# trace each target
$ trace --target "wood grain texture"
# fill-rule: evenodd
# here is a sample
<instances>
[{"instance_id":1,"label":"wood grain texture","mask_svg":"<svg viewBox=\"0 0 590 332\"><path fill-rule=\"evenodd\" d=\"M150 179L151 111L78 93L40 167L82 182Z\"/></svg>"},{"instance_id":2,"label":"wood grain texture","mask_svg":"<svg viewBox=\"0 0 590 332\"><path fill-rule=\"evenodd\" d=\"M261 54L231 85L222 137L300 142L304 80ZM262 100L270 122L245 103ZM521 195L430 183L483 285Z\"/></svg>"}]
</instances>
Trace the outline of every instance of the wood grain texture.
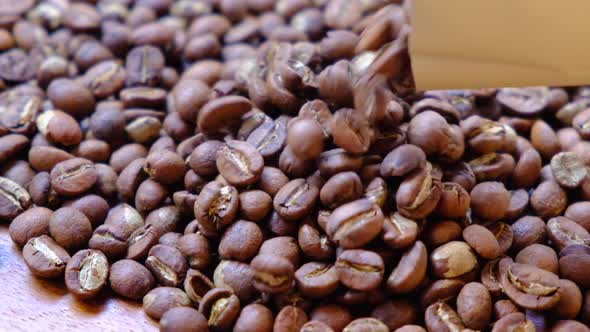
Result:
<instances>
[{"instance_id":1,"label":"wood grain texture","mask_svg":"<svg viewBox=\"0 0 590 332\"><path fill-rule=\"evenodd\" d=\"M47 280L36 278L31 275L18 249L12 242L8 234L8 226L0 223L0 331L25 331L29 332L38 331L51 332L82 331L86 332L97 331L157 331L158 324L144 314L140 303L130 301L119 298L108 289L99 299L88 302L79 301L69 294L62 280Z\"/></svg>"}]
</instances>

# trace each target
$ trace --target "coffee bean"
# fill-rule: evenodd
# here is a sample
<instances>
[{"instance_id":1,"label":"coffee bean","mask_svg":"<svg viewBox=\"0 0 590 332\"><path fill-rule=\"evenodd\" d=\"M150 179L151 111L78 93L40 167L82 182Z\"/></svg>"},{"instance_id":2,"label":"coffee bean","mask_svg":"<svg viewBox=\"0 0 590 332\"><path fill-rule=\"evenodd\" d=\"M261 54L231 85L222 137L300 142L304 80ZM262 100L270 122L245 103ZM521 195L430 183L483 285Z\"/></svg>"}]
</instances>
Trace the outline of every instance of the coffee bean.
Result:
<instances>
[{"instance_id":1,"label":"coffee bean","mask_svg":"<svg viewBox=\"0 0 590 332\"><path fill-rule=\"evenodd\" d=\"M23 257L32 274L39 277L46 278L56 278L62 276L66 268L66 265L70 258L69 254L50 237L46 235L40 235L42 236L30 238L23 248Z\"/></svg>"},{"instance_id":2,"label":"coffee bean","mask_svg":"<svg viewBox=\"0 0 590 332\"><path fill-rule=\"evenodd\" d=\"M457 241L452 241L437 248L433 251L430 257L430 261L432 265L433 273L438 276L448 278L458 277L470 272L477 268L477 260L471 249L465 242Z\"/></svg>"},{"instance_id":3,"label":"coffee bean","mask_svg":"<svg viewBox=\"0 0 590 332\"><path fill-rule=\"evenodd\" d=\"M261 155L251 144L235 140L227 142L225 146L218 151L216 155L216 162L217 168L222 176L231 184L237 186L245 186L257 182L264 166L264 161Z\"/></svg>"},{"instance_id":4,"label":"coffee bean","mask_svg":"<svg viewBox=\"0 0 590 332\"><path fill-rule=\"evenodd\" d=\"M357 174L353 172L343 172L333 175L322 187L320 193L320 202L329 208L333 208L354 200L358 198L362 195L363 191L361 180Z\"/></svg>"},{"instance_id":5,"label":"coffee bean","mask_svg":"<svg viewBox=\"0 0 590 332\"><path fill-rule=\"evenodd\" d=\"M312 298L318 298L327 296L335 291L339 285L339 281L338 274L335 267L324 263L314 262L310 262L301 266L294 274L298 289L304 296L308 296Z\"/></svg>"},{"instance_id":6,"label":"coffee bean","mask_svg":"<svg viewBox=\"0 0 590 332\"><path fill-rule=\"evenodd\" d=\"M228 185L224 185L218 182L209 182L202 190L195 204L194 213L197 220L207 229L214 231L220 230L228 226L233 223L237 213L239 203L237 190L232 186Z\"/></svg>"},{"instance_id":7,"label":"coffee bean","mask_svg":"<svg viewBox=\"0 0 590 332\"><path fill-rule=\"evenodd\" d=\"M396 202L398 209L401 214L410 218L414 218L418 219L423 218L432 212L436 207L441 195L441 185L440 178L433 169L432 165L427 164L425 168L416 170L401 183L396 193Z\"/></svg>"},{"instance_id":8,"label":"coffee bean","mask_svg":"<svg viewBox=\"0 0 590 332\"><path fill-rule=\"evenodd\" d=\"M470 194L471 200L471 208L475 214L485 220L496 221L504 217L505 214L510 202L510 193L505 188L503 184L498 182L484 182L476 185L472 190Z\"/></svg>"},{"instance_id":9,"label":"coffee bean","mask_svg":"<svg viewBox=\"0 0 590 332\"><path fill-rule=\"evenodd\" d=\"M73 159L65 160L55 165L51 171L51 184L53 189L58 193L62 195L73 196L81 194L92 188L96 182L98 177L95 166L93 163L88 160L80 158L75 158Z\"/></svg>"},{"instance_id":10,"label":"coffee bean","mask_svg":"<svg viewBox=\"0 0 590 332\"><path fill-rule=\"evenodd\" d=\"M470 225L463 230L463 237L468 244L472 247L477 254L484 258L489 259L493 259L497 258L500 254L500 245L498 241L492 232L486 228L482 226L478 225Z\"/></svg>"},{"instance_id":11,"label":"coffee bean","mask_svg":"<svg viewBox=\"0 0 590 332\"><path fill-rule=\"evenodd\" d=\"M92 226L89 220L83 213L76 209L71 207L63 207L63 208L56 210L52 215L49 221L49 231L54 240L65 249L70 251L81 248L87 244L92 234Z\"/></svg>"},{"instance_id":12,"label":"coffee bean","mask_svg":"<svg viewBox=\"0 0 590 332\"><path fill-rule=\"evenodd\" d=\"M200 109L198 117L197 124L200 131L206 134L214 134L219 132L226 128L234 128L239 127L240 117L252 109L252 104L245 98L237 96L226 96L208 102Z\"/></svg>"},{"instance_id":13,"label":"coffee bean","mask_svg":"<svg viewBox=\"0 0 590 332\"><path fill-rule=\"evenodd\" d=\"M78 124L75 119L68 114L57 110L53 110L51 111L47 111L41 114L37 119L37 128L46 138L52 142L68 146L79 144L82 139L82 133Z\"/></svg>"},{"instance_id":14,"label":"coffee bean","mask_svg":"<svg viewBox=\"0 0 590 332\"><path fill-rule=\"evenodd\" d=\"M357 248L362 246L374 239L379 233L383 225L383 215L381 209L366 199L361 199L342 205L333 211L328 220L327 233L333 241L342 247L348 249Z\"/></svg>"},{"instance_id":15,"label":"coffee bean","mask_svg":"<svg viewBox=\"0 0 590 332\"><path fill-rule=\"evenodd\" d=\"M330 129L332 133L335 144L348 152L355 154L359 154L367 152L372 138L374 134L365 116L360 111L352 109L341 109L335 113L330 122Z\"/></svg>"},{"instance_id":16,"label":"coffee bean","mask_svg":"<svg viewBox=\"0 0 590 332\"><path fill-rule=\"evenodd\" d=\"M147 293L143 298L143 308L147 315L155 319L160 319L166 311L175 307L187 307L191 305L191 302L187 295L180 289L171 287L157 287Z\"/></svg>"},{"instance_id":17,"label":"coffee bean","mask_svg":"<svg viewBox=\"0 0 590 332\"><path fill-rule=\"evenodd\" d=\"M530 265L514 263L508 258L503 258L499 264L502 288L507 295L518 305L528 309L537 310L544 310L552 307L558 302L561 295L559 292L559 279L555 274Z\"/></svg>"},{"instance_id":18,"label":"coffee bean","mask_svg":"<svg viewBox=\"0 0 590 332\"><path fill-rule=\"evenodd\" d=\"M279 293L283 292L289 288L293 279L294 271L293 265L287 259L277 255L269 254L255 256L251 263L251 267L254 272L254 287L260 291L270 293Z\"/></svg>"},{"instance_id":19,"label":"coffee bean","mask_svg":"<svg viewBox=\"0 0 590 332\"><path fill-rule=\"evenodd\" d=\"M387 155L381 165L380 172L383 177L403 176L418 168L424 167L426 164L426 157L423 151L419 148L410 144L405 144L396 148Z\"/></svg>"},{"instance_id":20,"label":"coffee bean","mask_svg":"<svg viewBox=\"0 0 590 332\"><path fill-rule=\"evenodd\" d=\"M374 318L359 318L354 320L347 325L342 331L345 332L351 332L358 331L369 330L377 332L384 332L389 330L387 326L379 320Z\"/></svg>"},{"instance_id":21,"label":"coffee bean","mask_svg":"<svg viewBox=\"0 0 590 332\"><path fill-rule=\"evenodd\" d=\"M240 312L241 307L240 302L236 295L227 290L219 288L215 288L206 293L199 305L199 312L208 318L208 325L215 330L229 330L234 324Z\"/></svg>"},{"instance_id":22,"label":"coffee bean","mask_svg":"<svg viewBox=\"0 0 590 332\"><path fill-rule=\"evenodd\" d=\"M126 72L121 65L113 60L106 60L96 64L88 69L82 79L85 85L89 88L96 98L105 98L115 93L121 89L124 84L127 75Z\"/></svg>"},{"instance_id":23,"label":"coffee bean","mask_svg":"<svg viewBox=\"0 0 590 332\"><path fill-rule=\"evenodd\" d=\"M562 249L571 244L579 244L590 245L590 235L582 226L565 217L556 217L551 219L547 223L547 236L558 249Z\"/></svg>"},{"instance_id":24,"label":"coffee bean","mask_svg":"<svg viewBox=\"0 0 590 332\"><path fill-rule=\"evenodd\" d=\"M12 158L25 149L29 143L29 139L25 136L16 134L7 135L0 138L0 162L4 163Z\"/></svg>"},{"instance_id":25,"label":"coffee bean","mask_svg":"<svg viewBox=\"0 0 590 332\"><path fill-rule=\"evenodd\" d=\"M289 305L282 308L279 312L275 318L274 324L273 331L288 331L288 329L300 330L303 326L308 320L307 314L300 308L290 305Z\"/></svg>"},{"instance_id":26,"label":"coffee bean","mask_svg":"<svg viewBox=\"0 0 590 332\"><path fill-rule=\"evenodd\" d=\"M556 182L550 181L547 181L540 183L531 195L531 206L540 218L551 218L560 215L567 205L568 200L566 194Z\"/></svg>"},{"instance_id":27,"label":"coffee bean","mask_svg":"<svg viewBox=\"0 0 590 332\"><path fill-rule=\"evenodd\" d=\"M284 185L276 194L273 201L274 208L281 217L287 220L296 220L302 217L311 211L319 195L319 191L317 187L313 186L304 179L295 179Z\"/></svg>"},{"instance_id":28,"label":"coffee bean","mask_svg":"<svg viewBox=\"0 0 590 332\"><path fill-rule=\"evenodd\" d=\"M18 184L9 179L4 177L0 177L0 219L12 220L20 214L29 208L32 203L31 197L27 191Z\"/></svg>"},{"instance_id":29,"label":"coffee bean","mask_svg":"<svg viewBox=\"0 0 590 332\"><path fill-rule=\"evenodd\" d=\"M479 283L473 282L465 285L462 289L458 296L457 303L457 311L461 319L466 327L478 330L479 329L484 329L490 322L492 314L492 302L491 297L486 287Z\"/></svg>"},{"instance_id":30,"label":"coffee bean","mask_svg":"<svg viewBox=\"0 0 590 332\"><path fill-rule=\"evenodd\" d=\"M97 296L106 283L109 272L109 264L105 255L98 250L86 249L78 252L68 260L65 272L65 280L67 288L71 292L77 297L83 299L88 299Z\"/></svg>"},{"instance_id":31,"label":"coffee bean","mask_svg":"<svg viewBox=\"0 0 590 332\"><path fill-rule=\"evenodd\" d=\"M210 250L210 246L208 240L202 235L198 233L194 234L186 234L179 239L176 246L181 253L188 258L188 262L190 267L196 269L204 269L210 265L212 259Z\"/></svg>"},{"instance_id":32,"label":"coffee bean","mask_svg":"<svg viewBox=\"0 0 590 332\"><path fill-rule=\"evenodd\" d=\"M160 320L160 326L162 331L170 332L174 331L203 330L207 330L208 328L206 318L195 309L187 307L175 307L166 311L162 316Z\"/></svg>"},{"instance_id":33,"label":"coffee bean","mask_svg":"<svg viewBox=\"0 0 590 332\"><path fill-rule=\"evenodd\" d=\"M49 235L49 222L52 212L51 210L43 207L34 207L22 213L15 218L10 225L8 230L12 241L20 247L23 247L31 238L38 237L42 235Z\"/></svg>"},{"instance_id":34,"label":"coffee bean","mask_svg":"<svg viewBox=\"0 0 590 332\"><path fill-rule=\"evenodd\" d=\"M215 287L224 288L234 292L242 302L246 302L254 297L257 291L253 284L254 276L254 270L247 264L235 261L229 261L225 260L220 262L214 272L213 276Z\"/></svg>"},{"instance_id":35,"label":"coffee bean","mask_svg":"<svg viewBox=\"0 0 590 332\"><path fill-rule=\"evenodd\" d=\"M464 330L465 326L457 312L454 309L444 302L438 302L431 305L426 309L425 318L425 322L428 330L437 331L443 331Z\"/></svg>"},{"instance_id":36,"label":"coffee bean","mask_svg":"<svg viewBox=\"0 0 590 332\"><path fill-rule=\"evenodd\" d=\"M64 202L63 207L71 207L76 209L81 212L87 217L91 224L93 228L100 226L105 220L109 211L109 205L107 201L102 197L94 194L90 194L71 201Z\"/></svg>"},{"instance_id":37,"label":"coffee bean","mask_svg":"<svg viewBox=\"0 0 590 332\"><path fill-rule=\"evenodd\" d=\"M368 291L376 288L380 284L383 277L383 273L384 267L383 262L380 256L372 252L363 250L344 250L338 257L336 264L336 271L341 282L349 288L364 291Z\"/></svg>"},{"instance_id":38,"label":"coffee bean","mask_svg":"<svg viewBox=\"0 0 590 332\"><path fill-rule=\"evenodd\" d=\"M94 110L95 104L95 100L93 95L88 88L79 82L67 79L57 79L52 81L47 90L48 96L55 107L77 118L81 118L91 114Z\"/></svg>"},{"instance_id":39,"label":"coffee bean","mask_svg":"<svg viewBox=\"0 0 590 332\"><path fill-rule=\"evenodd\" d=\"M405 293L410 292L417 288L426 275L426 270L428 262L427 252L424 244L420 241L416 241L413 246L404 252L397 266L393 270L387 281L387 286L390 291L397 293Z\"/></svg>"}]
</instances>

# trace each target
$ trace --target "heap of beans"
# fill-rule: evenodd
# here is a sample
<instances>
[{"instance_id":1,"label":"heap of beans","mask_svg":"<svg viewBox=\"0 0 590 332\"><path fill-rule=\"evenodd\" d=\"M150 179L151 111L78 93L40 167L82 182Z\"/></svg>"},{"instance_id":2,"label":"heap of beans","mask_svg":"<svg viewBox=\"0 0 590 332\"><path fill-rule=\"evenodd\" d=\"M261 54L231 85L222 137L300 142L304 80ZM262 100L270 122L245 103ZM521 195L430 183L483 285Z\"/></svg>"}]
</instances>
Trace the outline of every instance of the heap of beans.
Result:
<instances>
[{"instance_id":1,"label":"heap of beans","mask_svg":"<svg viewBox=\"0 0 590 332\"><path fill-rule=\"evenodd\" d=\"M121 297L142 301L147 315L160 322L162 331L418 332L423 331L589 331L590 315L590 171L590 89L547 87L415 92L409 71L407 6L383 0L105 0L87 3L63 0L0 0L0 219L10 222L9 234L35 277L63 279L70 293L83 300L93 298L109 287Z\"/></svg>"}]
</instances>

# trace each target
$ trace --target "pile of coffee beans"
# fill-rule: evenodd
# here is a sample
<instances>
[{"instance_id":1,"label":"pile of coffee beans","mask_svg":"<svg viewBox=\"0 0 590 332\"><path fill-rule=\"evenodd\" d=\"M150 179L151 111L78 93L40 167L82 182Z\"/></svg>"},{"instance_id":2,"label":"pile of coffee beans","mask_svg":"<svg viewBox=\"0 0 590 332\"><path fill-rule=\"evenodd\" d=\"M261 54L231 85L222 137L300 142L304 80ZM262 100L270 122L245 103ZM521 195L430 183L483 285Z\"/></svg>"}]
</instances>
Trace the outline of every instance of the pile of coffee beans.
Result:
<instances>
[{"instance_id":1,"label":"pile of coffee beans","mask_svg":"<svg viewBox=\"0 0 590 332\"><path fill-rule=\"evenodd\" d=\"M109 287L118 296L142 302L146 315L160 322L161 331L309 332L590 331L590 257L590 88L542 87L416 92L411 74L406 40L410 32L409 1L363 0L103 0L83 2L63 0L0 0L0 219L10 223L9 233L34 277L63 279L68 290L81 301L104 295Z\"/></svg>"}]
</instances>

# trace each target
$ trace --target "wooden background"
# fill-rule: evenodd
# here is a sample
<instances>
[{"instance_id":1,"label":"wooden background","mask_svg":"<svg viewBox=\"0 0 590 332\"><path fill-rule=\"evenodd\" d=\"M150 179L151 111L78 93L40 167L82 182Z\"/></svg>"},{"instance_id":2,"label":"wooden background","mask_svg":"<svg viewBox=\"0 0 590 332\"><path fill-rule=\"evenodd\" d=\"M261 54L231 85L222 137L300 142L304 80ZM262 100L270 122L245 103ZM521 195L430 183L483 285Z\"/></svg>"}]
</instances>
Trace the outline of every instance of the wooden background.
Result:
<instances>
[{"instance_id":1,"label":"wooden background","mask_svg":"<svg viewBox=\"0 0 590 332\"><path fill-rule=\"evenodd\" d=\"M31 332L35 331L54 332L79 331L89 332L94 331L158 331L157 323L145 315L141 308L141 303L126 300L116 297L110 290L104 291L101 297L91 302L82 302L75 299L68 292L62 280L44 280L33 277L26 266L18 248L13 244L8 234L8 224L0 223L0 331L4 332L13 331L24 331Z\"/></svg>"}]
</instances>

